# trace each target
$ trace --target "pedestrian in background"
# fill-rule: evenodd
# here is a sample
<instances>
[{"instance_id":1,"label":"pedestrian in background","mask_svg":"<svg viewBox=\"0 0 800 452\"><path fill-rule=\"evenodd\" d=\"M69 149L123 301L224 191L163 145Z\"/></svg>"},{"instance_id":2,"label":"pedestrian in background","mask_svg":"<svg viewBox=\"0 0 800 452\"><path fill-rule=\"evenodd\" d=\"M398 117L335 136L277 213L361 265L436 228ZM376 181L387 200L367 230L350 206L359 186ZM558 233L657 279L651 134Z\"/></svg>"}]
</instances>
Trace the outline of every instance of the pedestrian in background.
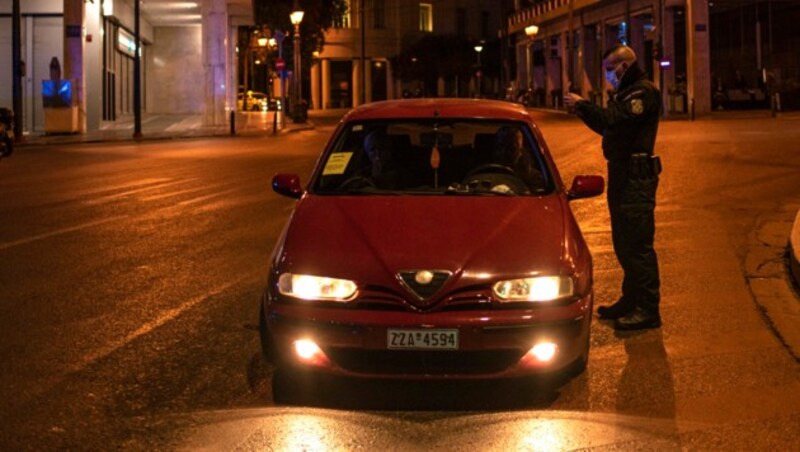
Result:
<instances>
[{"instance_id":1,"label":"pedestrian in background","mask_svg":"<svg viewBox=\"0 0 800 452\"><path fill-rule=\"evenodd\" d=\"M607 195L614 250L624 273L621 298L609 306L599 306L598 311L599 318L614 320L614 328L620 330L634 330L660 327L660 283L657 257L654 247L655 222L654 215L660 160L653 154L661 106L661 94L638 66L635 53L629 46L619 45L606 52L603 61L606 79L613 88L606 108L598 107L572 92L564 96L564 102L589 128L602 136L602 149L608 164L608 188Z\"/></svg>"}]
</instances>

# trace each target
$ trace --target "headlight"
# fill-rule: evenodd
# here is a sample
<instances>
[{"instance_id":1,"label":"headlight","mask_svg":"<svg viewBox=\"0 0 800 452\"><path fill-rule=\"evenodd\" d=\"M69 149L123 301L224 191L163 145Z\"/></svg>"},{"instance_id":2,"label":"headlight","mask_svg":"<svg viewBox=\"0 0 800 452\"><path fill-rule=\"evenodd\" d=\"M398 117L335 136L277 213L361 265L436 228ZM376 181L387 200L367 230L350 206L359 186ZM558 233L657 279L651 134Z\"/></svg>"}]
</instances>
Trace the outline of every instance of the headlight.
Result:
<instances>
[{"instance_id":1,"label":"headlight","mask_svg":"<svg viewBox=\"0 0 800 452\"><path fill-rule=\"evenodd\" d=\"M278 285L279 292L284 295L307 300L349 301L355 295L357 288L356 284L352 281L348 280L297 274L285 273L279 276Z\"/></svg>"},{"instance_id":2,"label":"headlight","mask_svg":"<svg viewBox=\"0 0 800 452\"><path fill-rule=\"evenodd\" d=\"M502 281L495 284L493 288L494 295L504 302L522 302L526 301L535 302L542 302L555 300L573 295L573 283L572 278L565 276L541 276L536 277Z\"/></svg>"}]
</instances>

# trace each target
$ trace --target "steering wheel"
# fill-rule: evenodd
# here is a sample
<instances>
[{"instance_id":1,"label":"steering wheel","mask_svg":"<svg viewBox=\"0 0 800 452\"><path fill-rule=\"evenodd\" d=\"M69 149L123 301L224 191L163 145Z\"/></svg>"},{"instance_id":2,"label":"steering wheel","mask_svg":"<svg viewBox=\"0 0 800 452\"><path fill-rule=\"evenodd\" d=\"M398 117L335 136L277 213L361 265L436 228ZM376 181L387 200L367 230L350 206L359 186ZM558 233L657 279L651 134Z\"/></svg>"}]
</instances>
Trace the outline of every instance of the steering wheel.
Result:
<instances>
[{"instance_id":1,"label":"steering wheel","mask_svg":"<svg viewBox=\"0 0 800 452\"><path fill-rule=\"evenodd\" d=\"M500 164L484 164L469 171L464 178L464 180L467 180L476 174L493 173L509 174L510 175L517 176L516 172L508 166Z\"/></svg>"},{"instance_id":2,"label":"steering wheel","mask_svg":"<svg viewBox=\"0 0 800 452\"><path fill-rule=\"evenodd\" d=\"M339 185L338 189L344 189L351 186L358 187L365 187L376 188L375 183L369 178L365 176L361 175L354 175L347 179ZM360 186L355 184L360 183Z\"/></svg>"}]
</instances>

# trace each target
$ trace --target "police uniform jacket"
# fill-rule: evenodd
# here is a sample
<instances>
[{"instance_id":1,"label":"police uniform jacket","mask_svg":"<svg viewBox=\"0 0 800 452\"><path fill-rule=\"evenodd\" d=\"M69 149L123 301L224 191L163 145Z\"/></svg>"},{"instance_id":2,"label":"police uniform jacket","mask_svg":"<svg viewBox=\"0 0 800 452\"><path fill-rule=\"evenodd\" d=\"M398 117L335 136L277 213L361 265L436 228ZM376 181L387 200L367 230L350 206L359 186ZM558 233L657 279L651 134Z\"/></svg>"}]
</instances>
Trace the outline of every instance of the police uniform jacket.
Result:
<instances>
[{"instance_id":1,"label":"police uniform jacket","mask_svg":"<svg viewBox=\"0 0 800 452\"><path fill-rule=\"evenodd\" d=\"M646 74L637 65L633 64L624 74L617 90L611 93L607 108L603 108L586 101L578 102L575 106L577 114L591 129L603 137L602 147L605 158L612 164L627 162L631 155L639 153L653 154L661 106L661 96L657 88L646 78Z\"/></svg>"}]
</instances>

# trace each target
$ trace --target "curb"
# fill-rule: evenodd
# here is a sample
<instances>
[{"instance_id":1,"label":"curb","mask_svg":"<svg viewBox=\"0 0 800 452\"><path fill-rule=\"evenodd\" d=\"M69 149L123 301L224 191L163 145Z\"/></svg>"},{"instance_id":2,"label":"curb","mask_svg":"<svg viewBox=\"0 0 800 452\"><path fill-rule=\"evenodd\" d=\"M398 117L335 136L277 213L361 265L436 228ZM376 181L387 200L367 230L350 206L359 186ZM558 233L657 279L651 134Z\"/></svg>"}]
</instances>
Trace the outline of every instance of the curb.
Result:
<instances>
[{"instance_id":1,"label":"curb","mask_svg":"<svg viewBox=\"0 0 800 452\"><path fill-rule=\"evenodd\" d=\"M307 124L297 127L286 128L274 133L270 130L244 131L232 135L228 132L210 132L168 134L161 132L155 132L151 134L146 134L140 138L134 138L130 136L120 136L94 137L85 134L59 135L30 139L15 143L15 149L36 146L45 146L79 144L116 143L125 143L174 140L183 139L233 138L254 137L275 137L303 131L314 130L317 126L310 120Z\"/></svg>"},{"instance_id":2,"label":"curb","mask_svg":"<svg viewBox=\"0 0 800 452\"><path fill-rule=\"evenodd\" d=\"M800 210L798 210L790 237L788 250L789 256L791 274L794 280L795 288L800 289Z\"/></svg>"},{"instance_id":3,"label":"curb","mask_svg":"<svg viewBox=\"0 0 800 452\"><path fill-rule=\"evenodd\" d=\"M800 362L800 298L791 268L798 269L797 256L790 257L787 263L787 251L791 248L797 251L800 246L800 220L795 220L795 215L800 216L796 207L785 208L759 218L755 229L748 240L747 251L744 262L744 276L756 306L761 313L766 323L781 343L796 361ZM787 237L793 234L795 243L791 243L787 248ZM794 231L792 224L794 220Z\"/></svg>"}]
</instances>

